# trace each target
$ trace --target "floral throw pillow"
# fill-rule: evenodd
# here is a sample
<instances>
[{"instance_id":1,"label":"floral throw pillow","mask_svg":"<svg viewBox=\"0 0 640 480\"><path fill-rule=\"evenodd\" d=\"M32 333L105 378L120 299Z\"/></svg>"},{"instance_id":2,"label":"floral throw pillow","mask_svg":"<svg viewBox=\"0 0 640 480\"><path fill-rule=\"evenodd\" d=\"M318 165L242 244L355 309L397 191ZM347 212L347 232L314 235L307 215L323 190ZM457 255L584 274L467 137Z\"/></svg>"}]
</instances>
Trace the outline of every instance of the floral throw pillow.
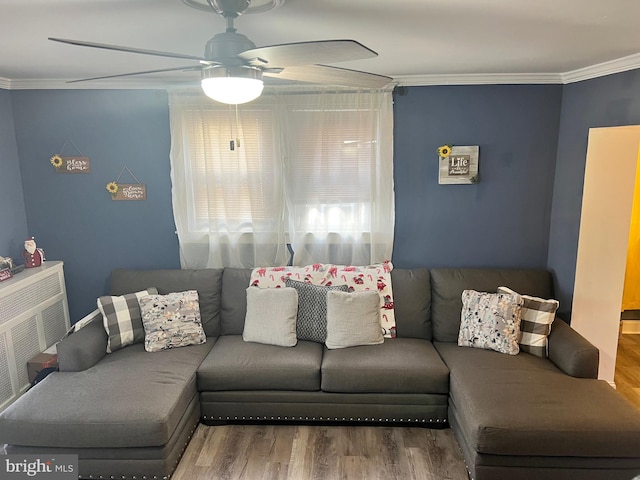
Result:
<instances>
[{"instance_id":1,"label":"floral throw pillow","mask_svg":"<svg viewBox=\"0 0 640 480\"><path fill-rule=\"evenodd\" d=\"M457 345L475 348L488 349L511 355L515 355L519 353L520 316L523 303L522 297L515 293L488 293L466 290L462 294L462 300L463 306L461 316L461 323Z\"/></svg>"},{"instance_id":2,"label":"floral throw pillow","mask_svg":"<svg viewBox=\"0 0 640 480\"><path fill-rule=\"evenodd\" d=\"M140 306L145 333L145 351L154 352L180 347L205 343L206 337L201 322L198 294L196 290L174 293L164 295L148 295L140 299Z\"/></svg>"}]
</instances>

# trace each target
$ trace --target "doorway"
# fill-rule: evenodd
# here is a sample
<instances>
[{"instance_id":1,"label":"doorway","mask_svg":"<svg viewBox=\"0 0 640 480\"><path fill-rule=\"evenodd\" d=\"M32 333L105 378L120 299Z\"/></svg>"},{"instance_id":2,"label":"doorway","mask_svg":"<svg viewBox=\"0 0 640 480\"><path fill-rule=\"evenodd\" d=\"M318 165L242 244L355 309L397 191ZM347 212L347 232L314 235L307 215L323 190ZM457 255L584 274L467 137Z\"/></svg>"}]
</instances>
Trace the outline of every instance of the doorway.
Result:
<instances>
[{"instance_id":1,"label":"doorway","mask_svg":"<svg viewBox=\"0 0 640 480\"><path fill-rule=\"evenodd\" d=\"M590 129L586 163L580 229L578 245L572 314L572 326L600 350L599 377L615 386L614 381L620 322L620 314L625 275L630 223L640 147L640 126L597 128Z\"/></svg>"}]
</instances>

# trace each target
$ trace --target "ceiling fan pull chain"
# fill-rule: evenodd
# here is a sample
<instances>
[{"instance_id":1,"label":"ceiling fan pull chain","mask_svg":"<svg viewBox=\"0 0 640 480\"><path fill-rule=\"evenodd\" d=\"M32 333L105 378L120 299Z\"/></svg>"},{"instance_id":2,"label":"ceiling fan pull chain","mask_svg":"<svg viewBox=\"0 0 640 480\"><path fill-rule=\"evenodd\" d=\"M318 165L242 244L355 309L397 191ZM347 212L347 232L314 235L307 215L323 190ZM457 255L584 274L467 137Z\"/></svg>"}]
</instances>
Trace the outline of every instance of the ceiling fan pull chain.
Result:
<instances>
[{"instance_id":1,"label":"ceiling fan pull chain","mask_svg":"<svg viewBox=\"0 0 640 480\"><path fill-rule=\"evenodd\" d=\"M239 149L241 145L239 136L241 128L240 127L239 115L238 110L238 106L236 103L235 107L236 119L236 130L238 135L235 139L236 145Z\"/></svg>"}]
</instances>

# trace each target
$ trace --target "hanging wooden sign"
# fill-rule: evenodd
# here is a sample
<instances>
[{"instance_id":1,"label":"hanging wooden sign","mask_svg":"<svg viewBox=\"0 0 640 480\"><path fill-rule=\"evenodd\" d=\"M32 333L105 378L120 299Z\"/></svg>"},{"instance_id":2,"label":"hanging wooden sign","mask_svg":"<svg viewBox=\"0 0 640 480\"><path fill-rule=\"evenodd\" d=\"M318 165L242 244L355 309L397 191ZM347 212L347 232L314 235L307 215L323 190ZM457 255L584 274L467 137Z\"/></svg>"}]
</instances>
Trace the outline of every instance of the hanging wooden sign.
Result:
<instances>
[{"instance_id":1,"label":"hanging wooden sign","mask_svg":"<svg viewBox=\"0 0 640 480\"><path fill-rule=\"evenodd\" d=\"M118 189L115 195L111 196L113 200L124 201L135 201L146 200L146 185L142 184L118 184Z\"/></svg>"},{"instance_id":2,"label":"hanging wooden sign","mask_svg":"<svg viewBox=\"0 0 640 480\"><path fill-rule=\"evenodd\" d=\"M61 167L55 169L56 173L73 174L85 174L90 173L90 161L88 157L61 157L62 161Z\"/></svg>"},{"instance_id":3,"label":"hanging wooden sign","mask_svg":"<svg viewBox=\"0 0 640 480\"><path fill-rule=\"evenodd\" d=\"M71 140L67 139L63 144L60 150L61 153L55 154L50 158L50 162L55 169L56 173L71 174L85 174L90 173L90 161L88 157L84 156L75 144ZM62 153L65 147L69 142L76 150L81 156L62 156Z\"/></svg>"},{"instance_id":4,"label":"hanging wooden sign","mask_svg":"<svg viewBox=\"0 0 640 480\"><path fill-rule=\"evenodd\" d=\"M108 183L106 186L107 191L111 194L112 200L119 201L137 201L146 200L146 185L141 183L138 179L127 166L124 166L121 171L116 180ZM120 179L125 171L129 173L138 183L130 184L119 183Z\"/></svg>"}]
</instances>

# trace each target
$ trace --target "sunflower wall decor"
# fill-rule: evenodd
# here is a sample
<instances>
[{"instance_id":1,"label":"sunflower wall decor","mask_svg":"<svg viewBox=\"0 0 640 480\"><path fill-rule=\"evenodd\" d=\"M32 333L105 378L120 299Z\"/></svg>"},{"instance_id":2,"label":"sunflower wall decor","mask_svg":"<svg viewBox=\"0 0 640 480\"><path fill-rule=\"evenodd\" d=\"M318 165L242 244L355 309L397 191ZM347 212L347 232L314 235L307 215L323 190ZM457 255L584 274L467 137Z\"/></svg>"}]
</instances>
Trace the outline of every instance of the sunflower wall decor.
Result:
<instances>
[{"instance_id":1,"label":"sunflower wall decor","mask_svg":"<svg viewBox=\"0 0 640 480\"><path fill-rule=\"evenodd\" d=\"M115 181L112 181L107 184L105 188L111 195L111 200L122 201L137 201L146 200L146 185L141 183L138 179L127 166L124 166ZM124 172L127 172L134 178L137 183L120 183L120 180Z\"/></svg>"},{"instance_id":2,"label":"sunflower wall decor","mask_svg":"<svg viewBox=\"0 0 640 480\"><path fill-rule=\"evenodd\" d=\"M478 171L479 146L455 146L448 144L444 144L438 148L439 174L439 184L475 184L479 182Z\"/></svg>"},{"instance_id":3,"label":"sunflower wall decor","mask_svg":"<svg viewBox=\"0 0 640 480\"><path fill-rule=\"evenodd\" d=\"M50 163L55 169L56 173L71 174L86 174L90 173L90 159L84 155L70 139L64 140L64 142L58 153L57 153L50 157ZM69 157L71 156L63 156L63 151L69 142L81 156Z\"/></svg>"},{"instance_id":4,"label":"sunflower wall decor","mask_svg":"<svg viewBox=\"0 0 640 480\"><path fill-rule=\"evenodd\" d=\"M116 195L119 189L119 187L117 183L113 181L107 183L106 187L105 187L108 192L112 195L112 197Z\"/></svg>"}]
</instances>

